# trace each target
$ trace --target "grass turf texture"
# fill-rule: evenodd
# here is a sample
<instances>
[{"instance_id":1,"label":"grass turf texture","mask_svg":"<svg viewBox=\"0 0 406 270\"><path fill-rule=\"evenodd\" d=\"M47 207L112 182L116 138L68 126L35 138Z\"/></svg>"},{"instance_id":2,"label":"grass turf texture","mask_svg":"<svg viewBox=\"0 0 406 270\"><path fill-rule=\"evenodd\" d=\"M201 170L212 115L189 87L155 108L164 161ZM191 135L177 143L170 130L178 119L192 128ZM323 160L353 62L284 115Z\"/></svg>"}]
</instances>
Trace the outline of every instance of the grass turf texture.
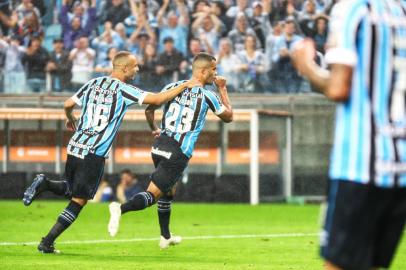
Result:
<instances>
[{"instance_id":1,"label":"grass turf texture","mask_svg":"<svg viewBox=\"0 0 406 270\"><path fill-rule=\"evenodd\" d=\"M318 255L318 238L315 234L319 231L318 217L319 213L319 205L305 205L263 204L255 207L239 204L189 204L173 203L172 210L171 231L187 238L180 245L161 251L158 246L159 228L155 206L140 212L128 213L122 217L119 233L114 239L107 234L107 224L109 216L107 204L88 204L76 221L56 242L57 248L61 250L62 254L41 254L35 249L41 237L45 235L67 203L63 202L43 201L37 200L29 207L24 207L21 202L11 201L0 201L0 269L70 269L123 269L226 270L250 269L285 270L307 270L322 269L322 262ZM399 270L406 269L406 240L402 241L391 269ZM239 238L238 235L268 235L249 238ZM214 236L210 239L195 239L196 236ZM93 240L107 240L101 243L88 243ZM17 245L4 245L4 242L21 243ZM237 236L228 238L216 238L227 235Z\"/></svg>"}]
</instances>

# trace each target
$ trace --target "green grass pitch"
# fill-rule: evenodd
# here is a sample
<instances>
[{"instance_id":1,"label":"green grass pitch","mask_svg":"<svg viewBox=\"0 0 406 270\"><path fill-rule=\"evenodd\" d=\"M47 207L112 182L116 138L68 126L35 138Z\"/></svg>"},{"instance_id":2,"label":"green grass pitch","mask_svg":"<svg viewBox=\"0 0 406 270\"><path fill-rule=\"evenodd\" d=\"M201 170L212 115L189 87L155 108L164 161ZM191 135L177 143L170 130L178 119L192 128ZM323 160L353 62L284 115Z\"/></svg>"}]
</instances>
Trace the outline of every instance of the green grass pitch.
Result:
<instances>
[{"instance_id":1,"label":"green grass pitch","mask_svg":"<svg viewBox=\"0 0 406 270\"><path fill-rule=\"evenodd\" d=\"M29 207L23 206L22 202L12 201L0 201L0 269L26 270L43 269L68 270L91 269L123 269L220 270L249 270L253 269L280 270L309 270L322 269L322 262L318 255L319 205L262 204L256 207L240 204L194 204L174 203L172 207L171 231L184 237L182 244L161 251L158 246L159 228L155 206L140 212L128 213L122 217L119 233L114 239L107 234L107 224L109 216L107 204L89 204L81 213L77 220L56 242L57 248L61 250L61 254L44 255L37 252L36 247L41 237L45 235L67 203L61 202L37 200ZM402 241L391 269L398 270L406 270L406 240Z\"/></svg>"}]
</instances>

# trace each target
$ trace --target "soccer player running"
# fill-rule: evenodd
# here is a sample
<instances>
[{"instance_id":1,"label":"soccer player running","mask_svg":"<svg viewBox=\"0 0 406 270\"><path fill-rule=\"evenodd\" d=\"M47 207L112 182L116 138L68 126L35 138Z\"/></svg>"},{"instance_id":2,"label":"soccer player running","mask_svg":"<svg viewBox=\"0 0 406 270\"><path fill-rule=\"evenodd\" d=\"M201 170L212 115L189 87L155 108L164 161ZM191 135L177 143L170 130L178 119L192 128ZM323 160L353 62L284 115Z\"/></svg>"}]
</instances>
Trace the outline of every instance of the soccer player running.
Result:
<instances>
[{"instance_id":1,"label":"soccer player running","mask_svg":"<svg viewBox=\"0 0 406 270\"><path fill-rule=\"evenodd\" d=\"M146 117L155 138L151 151L155 169L150 178L150 182L146 192L137 193L130 201L120 205L117 201L110 204L110 220L108 226L108 230L111 236L115 236L118 230L121 215L133 211L143 210L157 202L159 222L161 231L161 238L159 246L163 249L180 242L182 238L171 236L169 229L169 224L171 209L171 204L174 193L174 186L181 177L192 155L196 141L205 124L207 112L211 110L224 122L232 122L233 114L226 87L226 79L216 75L216 60L213 56L206 53L200 53L195 56L192 65L192 80L196 80L203 85L214 84L218 87L220 98L214 92L202 87L195 87L186 89L174 99L164 105L161 129L157 127L154 121L154 113L158 106L151 105L146 108ZM180 81L168 85L163 89L163 93L185 82Z\"/></svg>"},{"instance_id":2,"label":"soccer player running","mask_svg":"<svg viewBox=\"0 0 406 270\"><path fill-rule=\"evenodd\" d=\"M113 71L111 75L92 79L82 87L70 98L65 101L64 108L67 119L66 125L68 129L75 131L67 147L67 160L65 170L66 181L51 181L41 174L36 177L31 185L24 194L23 202L27 207L42 192L47 190L59 195L63 195L70 199L69 203L59 216L55 224L39 244L38 250L43 253L57 253L54 244L55 239L73 223L88 200L92 199L97 191L100 180L103 174L105 161L123 118L130 105L137 103L159 105L171 100L186 88L201 84L193 80L182 83L168 91L156 94L143 91L126 83L132 80L139 69L136 57L127 52L123 51L118 53L113 60ZM73 111L75 105L82 106L81 114L77 124Z\"/></svg>"},{"instance_id":3,"label":"soccer player running","mask_svg":"<svg viewBox=\"0 0 406 270\"><path fill-rule=\"evenodd\" d=\"M331 17L326 61L330 64L330 71L322 70L313 60L315 55L314 44L308 40L298 44L293 53L293 60L301 74L305 76L330 99L337 102L334 146L332 150L329 174L331 180L329 184L328 205L324 227L321 236L321 255L326 260L325 269L365 270L389 267L402 234L406 218L406 31L406 10L401 1L389 0L340 1L334 8Z\"/></svg>"}]
</instances>

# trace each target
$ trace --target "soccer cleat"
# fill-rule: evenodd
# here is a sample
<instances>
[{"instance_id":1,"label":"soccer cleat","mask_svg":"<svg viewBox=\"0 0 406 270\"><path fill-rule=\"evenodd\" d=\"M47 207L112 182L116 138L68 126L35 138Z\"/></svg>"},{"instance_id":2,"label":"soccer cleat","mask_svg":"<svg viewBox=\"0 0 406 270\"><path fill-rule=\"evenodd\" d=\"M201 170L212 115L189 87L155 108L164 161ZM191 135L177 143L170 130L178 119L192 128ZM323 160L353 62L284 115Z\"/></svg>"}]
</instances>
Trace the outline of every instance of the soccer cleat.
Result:
<instances>
[{"instance_id":1,"label":"soccer cleat","mask_svg":"<svg viewBox=\"0 0 406 270\"><path fill-rule=\"evenodd\" d=\"M119 224L121 216L121 204L116 202L113 202L109 204L110 218L108 226L108 231L110 235L110 236L114 237L117 233L119 228Z\"/></svg>"},{"instance_id":2,"label":"soccer cleat","mask_svg":"<svg viewBox=\"0 0 406 270\"><path fill-rule=\"evenodd\" d=\"M41 174L38 174L34 179L32 184L27 189L24 193L23 200L23 202L25 206L29 206L40 193L40 189L46 182L45 183L46 178L45 175Z\"/></svg>"},{"instance_id":3,"label":"soccer cleat","mask_svg":"<svg viewBox=\"0 0 406 270\"><path fill-rule=\"evenodd\" d=\"M170 246L179 244L182 240L181 236L174 236L170 235L172 236L168 239L166 239L162 236L161 236L159 245L161 249L166 249Z\"/></svg>"},{"instance_id":4,"label":"soccer cleat","mask_svg":"<svg viewBox=\"0 0 406 270\"><path fill-rule=\"evenodd\" d=\"M40 243L37 248L42 253L50 254L51 253L56 254L61 252L55 248L54 243L50 244L45 243L45 242L43 237Z\"/></svg>"}]
</instances>

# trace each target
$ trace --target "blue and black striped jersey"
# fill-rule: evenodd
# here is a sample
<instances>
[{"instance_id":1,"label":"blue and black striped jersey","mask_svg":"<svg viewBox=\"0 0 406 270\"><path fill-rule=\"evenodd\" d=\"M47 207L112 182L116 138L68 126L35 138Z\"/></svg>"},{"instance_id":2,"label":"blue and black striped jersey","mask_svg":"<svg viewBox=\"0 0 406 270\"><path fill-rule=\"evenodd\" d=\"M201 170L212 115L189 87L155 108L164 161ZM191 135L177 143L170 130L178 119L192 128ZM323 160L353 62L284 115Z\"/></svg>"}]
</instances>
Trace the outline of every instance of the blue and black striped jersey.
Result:
<instances>
[{"instance_id":1,"label":"blue and black striped jersey","mask_svg":"<svg viewBox=\"0 0 406 270\"><path fill-rule=\"evenodd\" d=\"M208 109L211 109L214 113L218 115L224 112L225 108L220 99L214 92L202 87L195 87L186 89L174 99L164 105L161 127L162 133L174 139L179 142L182 151L186 156L191 157L198 137L204 126ZM175 87L185 82L186 81L180 81L178 82L167 85L162 91L166 91Z\"/></svg>"},{"instance_id":2,"label":"blue and black striped jersey","mask_svg":"<svg viewBox=\"0 0 406 270\"><path fill-rule=\"evenodd\" d=\"M80 118L77 124L77 130L71 138L68 145L67 150L68 154L81 158L90 153L100 156L107 157L109 153L112 143L116 135L125 113L130 105L137 103L141 105L147 93L137 88L113 78L109 77L101 77L91 80L78 90L76 94L71 97L75 103L82 107Z\"/></svg>"},{"instance_id":3,"label":"blue and black striped jersey","mask_svg":"<svg viewBox=\"0 0 406 270\"><path fill-rule=\"evenodd\" d=\"M326 61L330 64L342 64L354 67L350 96L348 101L338 105L336 113L336 123L334 145L331 157L330 178L348 180L366 184L370 183L380 187L392 187L397 186L406 187L406 34L406 9L400 1L388 0L359 0L353 1L343 0L333 8L330 24L329 42L330 48L326 54Z\"/></svg>"}]
</instances>

